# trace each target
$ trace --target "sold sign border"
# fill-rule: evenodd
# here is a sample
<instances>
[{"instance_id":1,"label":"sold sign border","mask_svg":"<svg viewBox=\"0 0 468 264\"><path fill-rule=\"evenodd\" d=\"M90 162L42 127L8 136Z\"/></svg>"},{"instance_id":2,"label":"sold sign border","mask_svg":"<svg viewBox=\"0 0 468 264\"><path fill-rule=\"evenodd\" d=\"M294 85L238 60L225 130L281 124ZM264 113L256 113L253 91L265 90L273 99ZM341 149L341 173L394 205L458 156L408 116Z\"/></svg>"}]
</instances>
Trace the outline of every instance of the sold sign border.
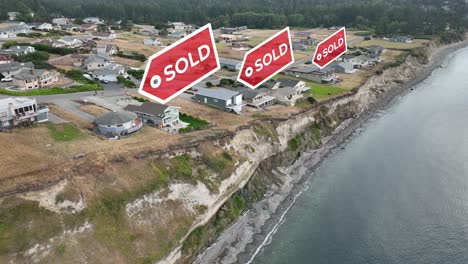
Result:
<instances>
[{"instance_id":1,"label":"sold sign border","mask_svg":"<svg viewBox=\"0 0 468 264\"><path fill-rule=\"evenodd\" d=\"M165 104L179 95L185 91L189 89L207 77L221 69L220 65L219 58L215 42L214 37L213 31L210 23L209 23L185 37L177 41L171 45L161 50L149 57L142 80L139 87L138 93L147 97L161 104ZM216 61L216 68L215 68L204 75L198 78L186 86L165 99L162 99L143 90L146 81L147 75L151 66L153 59L157 58L167 52L169 52L180 44L188 40L206 29L208 29L211 40L211 43ZM152 89L157 89L156 87Z\"/></svg>"},{"instance_id":2,"label":"sold sign border","mask_svg":"<svg viewBox=\"0 0 468 264\"><path fill-rule=\"evenodd\" d=\"M334 61L342 55L348 51L346 35L346 30L344 26L337 31L318 44L312 60L313 64L322 69L329 65L330 63ZM341 54L334 55L335 57L322 66L323 65L319 65L316 61L317 58L316 57L322 53L317 53L319 52L319 48L321 48L321 45L325 43L330 39L334 37L341 32L342 30L343 32L344 40L345 50L340 53Z\"/></svg>"},{"instance_id":3,"label":"sold sign border","mask_svg":"<svg viewBox=\"0 0 468 264\"><path fill-rule=\"evenodd\" d=\"M261 43L259 44L254 48L248 51L245 55L241 65L241 70L240 70L238 75L237 80L238 81L243 84L252 89L254 89L267 81L277 74L279 72L283 70L293 64L295 60L294 59L294 54L292 50L292 45L291 36L290 32L289 27L285 28ZM288 48L289 50L287 52L291 53L292 61L277 70L263 80L257 84L256 85L252 85L240 78L243 73L243 71L245 71L248 69L244 69L244 67L249 55L269 42L277 37L282 34L284 34L284 32L287 32L288 40Z\"/></svg>"}]
</instances>

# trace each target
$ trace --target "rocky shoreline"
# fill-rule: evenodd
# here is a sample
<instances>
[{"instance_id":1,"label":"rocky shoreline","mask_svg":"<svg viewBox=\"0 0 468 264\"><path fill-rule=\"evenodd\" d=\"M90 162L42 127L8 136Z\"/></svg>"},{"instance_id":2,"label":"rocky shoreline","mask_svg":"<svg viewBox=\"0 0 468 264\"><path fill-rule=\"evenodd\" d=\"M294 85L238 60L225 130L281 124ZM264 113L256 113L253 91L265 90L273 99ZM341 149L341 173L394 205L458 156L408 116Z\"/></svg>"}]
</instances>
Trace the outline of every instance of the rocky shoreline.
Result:
<instances>
[{"instance_id":1,"label":"rocky shoreline","mask_svg":"<svg viewBox=\"0 0 468 264\"><path fill-rule=\"evenodd\" d=\"M440 47L428 47L430 55L428 63L423 65L415 64L402 71L415 71L410 73L411 77L401 82L386 80L391 82L390 88L381 92L370 89L364 94L357 93L360 105L356 118L343 121L334 131L331 135L322 139L321 148L302 153L292 166L285 168L276 168L270 173L281 175L282 183L270 187L262 200L254 204L252 208L243 215L219 236L213 244L196 257L194 263L249 263L258 252L263 244L267 243L278 226L287 211L292 205L299 194L306 188L312 172L320 165L322 161L334 151L338 151L340 146L351 138L358 128L362 127L375 113L389 106L395 98L411 90L411 88L427 78L436 69L443 65L449 54L468 45L468 40ZM374 81L370 79L361 89ZM408 61L415 58L408 58L407 65L412 64Z\"/></svg>"}]
</instances>

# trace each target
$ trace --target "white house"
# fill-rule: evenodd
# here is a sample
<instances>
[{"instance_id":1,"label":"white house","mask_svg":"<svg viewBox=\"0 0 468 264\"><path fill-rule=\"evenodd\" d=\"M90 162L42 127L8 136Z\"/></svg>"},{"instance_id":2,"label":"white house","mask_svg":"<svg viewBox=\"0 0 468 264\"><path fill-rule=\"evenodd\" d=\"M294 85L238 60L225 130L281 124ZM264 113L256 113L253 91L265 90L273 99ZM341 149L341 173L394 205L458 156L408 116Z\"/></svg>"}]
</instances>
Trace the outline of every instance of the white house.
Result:
<instances>
[{"instance_id":1,"label":"white house","mask_svg":"<svg viewBox=\"0 0 468 264\"><path fill-rule=\"evenodd\" d=\"M69 48L77 48L81 47L84 43L84 41L76 37L72 36L65 36L60 39L57 41L63 43L64 45L65 46Z\"/></svg>"},{"instance_id":2,"label":"white house","mask_svg":"<svg viewBox=\"0 0 468 264\"><path fill-rule=\"evenodd\" d=\"M98 69L92 71L92 76L102 81L103 80L111 82L116 82L118 81L117 76L121 76L127 79L128 75L125 70L125 69L122 65L114 64L110 64L105 67Z\"/></svg>"},{"instance_id":3,"label":"white house","mask_svg":"<svg viewBox=\"0 0 468 264\"><path fill-rule=\"evenodd\" d=\"M112 40L116 39L117 36L116 35L114 32L95 32L97 33L93 33L92 37L93 39L102 40Z\"/></svg>"},{"instance_id":4,"label":"white house","mask_svg":"<svg viewBox=\"0 0 468 264\"><path fill-rule=\"evenodd\" d=\"M95 51L96 49L96 53L101 54L113 55L117 54L118 50L118 48L117 46L112 44L98 43L96 46Z\"/></svg>"},{"instance_id":5,"label":"white house","mask_svg":"<svg viewBox=\"0 0 468 264\"><path fill-rule=\"evenodd\" d=\"M83 22L87 23L96 24L102 24L103 22L102 20L97 17L86 17L88 18L84 18L83 21Z\"/></svg>"},{"instance_id":6,"label":"white house","mask_svg":"<svg viewBox=\"0 0 468 264\"><path fill-rule=\"evenodd\" d=\"M38 30L42 30L49 31L54 29L53 25L49 23L44 23L40 24L37 28Z\"/></svg>"},{"instance_id":7,"label":"white house","mask_svg":"<svg viewBox=\"0 0 468 264\"><path fill-rule=\"evenodd\" d=\"M86 59L85 58L84 65L85 69L91 71L104 68L114 62L107 56L103 54L97 54L92 56L91 56Z\"/></svg>"},{"instance_id":8,"label":"white house","mask_svg":"<svg viewBox=\"0 0 468 264\"><path fill-rule=\"evenodd\" d=\"M16 19L19 14L19 12L8 12L7 15L8 15L8 19L11 21L17 20Z\"/></svg>"},{"instance_id":9,"label":"white house","mask_svg":"<svg viewBox=\"0 0 468 264\"><path fill-rule=\"evenodd\" d=\"M70 19L63 17L59 18L56 18L52 19L52 23L56 25L66 25L70 23Z\"/></svg>"},{"instance_id":10,"label":"white house","mask_svg":"<svg viewBox=\"0 0 468 264\"><path fill-rule=\"evenodd\" d=\"M151 38L147 39L144 39L144 43L145 45L156 46L161 46L162 44L159 38Z\"/></svg>"},{"instance_id":11,"label":"white house","mask_svg":"<svg viewBox=\"0 0 468 264\"><path fill-rule=\"evenodd\" d=\"M16 55L17 56L24 55L35 52L35 48L31 46L12 46L7 49L2 49L0 50L0 54Z\"/></svg>"},{"instance_id":12,"label":"white house","mask_svg":"<svg viewBox=\"0 0 468 264\"><path fill-rule=\"evenodd\" d=\"M24 24L17 24L9 26L10 27L0 29L0 39L13 38L17 37L17 34L23 33L24 34L30 33L31 31L29 27L23 23Z\"/></svg>"}]
</instances>

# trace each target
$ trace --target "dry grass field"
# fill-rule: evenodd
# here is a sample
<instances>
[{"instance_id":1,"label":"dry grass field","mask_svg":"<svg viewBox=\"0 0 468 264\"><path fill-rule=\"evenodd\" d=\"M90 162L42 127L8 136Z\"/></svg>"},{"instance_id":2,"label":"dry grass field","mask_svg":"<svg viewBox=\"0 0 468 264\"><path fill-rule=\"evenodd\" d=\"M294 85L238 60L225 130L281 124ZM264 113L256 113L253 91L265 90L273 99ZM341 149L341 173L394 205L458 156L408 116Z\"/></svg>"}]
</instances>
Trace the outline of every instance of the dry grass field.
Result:
<instances>
[{"instance_id":1,"label":"dry grass field","mask_svg":"<svg viewBox=\"0 0 468 264\"><path fill-rule=\"evenodd\" d=\"M373 45L379 45L387 49L405 50L409 50L415 48L424 46L425 44L429 42L429 40L418 39L414 39L412 43L406 43L394 42L378 39L373 39L371 40L363 41L357 44L356 46L361 47L367 47Z\"/></svg>"},{"instance_id":2,"label":"dry grass field","mask_svg":"<svg viewBox=\"0 0 468 264\"><path fill-rule=\"evenodd\" d=\"M79 109L84 112L85 112L94 116L99 116L104 114L110 112L109 110L99 106L92 104L86 104L79 106Z\"/></svg>"}]
</instances>

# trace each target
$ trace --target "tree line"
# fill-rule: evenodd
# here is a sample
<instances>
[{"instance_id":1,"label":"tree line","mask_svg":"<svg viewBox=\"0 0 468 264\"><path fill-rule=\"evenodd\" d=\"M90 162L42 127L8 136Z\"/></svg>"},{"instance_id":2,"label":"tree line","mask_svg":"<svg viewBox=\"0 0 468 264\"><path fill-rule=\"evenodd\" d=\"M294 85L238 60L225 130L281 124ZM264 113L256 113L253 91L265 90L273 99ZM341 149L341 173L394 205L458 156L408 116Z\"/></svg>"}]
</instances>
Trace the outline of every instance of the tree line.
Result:
<instances>
[{"instance_id":1,"label":"tree line","mask_svg":"<svg viewBox=\"0 0 468 264\"><path fill-rule=\"evenodd\" d=\"M245 25L251 28L280 28L285 26L300 27L318 27L345 26L365 30L371 30L378 35L400 34L421 35L427 35L440 34L447 31L462 32L467 28L467 22L468 4L463 0L444 1L440 0L290 0L237 0L233 1L219 0L134 0L130 1L122 0L0 0L0 19L6 19L8 11L15 11L20 12L19 19L25 21L47 21L54 17L63 16L77 18L83 18L89 16L95 16L112 21L122 20L140 23L159 25L168 21L180 21L201 25L211 22L215 27ZM35 12L33 17L30 12Z\"/></svg>"}]
</instances>

